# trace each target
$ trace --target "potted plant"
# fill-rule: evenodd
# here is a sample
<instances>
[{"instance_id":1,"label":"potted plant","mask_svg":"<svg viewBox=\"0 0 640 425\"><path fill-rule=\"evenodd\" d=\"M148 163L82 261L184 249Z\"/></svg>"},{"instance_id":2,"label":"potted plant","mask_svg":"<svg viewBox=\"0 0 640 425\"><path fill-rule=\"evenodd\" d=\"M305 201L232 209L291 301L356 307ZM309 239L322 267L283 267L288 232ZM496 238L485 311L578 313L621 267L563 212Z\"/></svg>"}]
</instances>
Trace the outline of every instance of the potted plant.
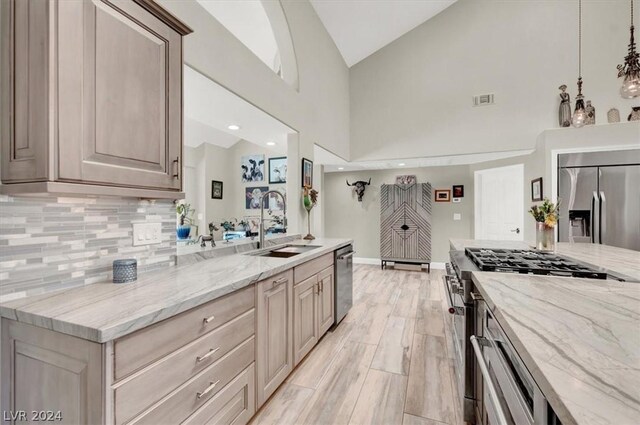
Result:
<instances>
[{"instance_id":1,"label":"potted plant","mask_svg":"<svg viewBox=\"0 0 640 425\"><path fill-rule=\"evenodd\" d=\"M555 248L555 234L554 229L558 219L558 211L559 203L557 204L552 203L548 198L545 198L540 206L534 204L529 211L536 221L536 249L543 251L553 251Z\"/></svg>"},{"instance_id":2,"label":"potted plant","mask_svg":"<svg viewBox=\"0 0 640 425\"><path fill-rule=\"evenodd\" d=\"M195 210L191 208L190 204L184 203L178 203L176 206L176 212L178 216L177 234L177 238L181 240L188 239L190 235L192 226L194 222L193 217Z\"/></svg>"}]
</instances>

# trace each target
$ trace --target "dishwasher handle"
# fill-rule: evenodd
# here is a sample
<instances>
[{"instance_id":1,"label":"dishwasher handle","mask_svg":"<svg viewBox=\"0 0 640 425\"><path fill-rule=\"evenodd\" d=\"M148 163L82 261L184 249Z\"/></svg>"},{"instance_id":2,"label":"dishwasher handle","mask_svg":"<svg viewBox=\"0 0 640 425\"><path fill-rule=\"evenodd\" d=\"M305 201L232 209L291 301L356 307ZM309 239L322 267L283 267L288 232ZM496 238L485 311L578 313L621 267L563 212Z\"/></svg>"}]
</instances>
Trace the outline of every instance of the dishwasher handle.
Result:
<instances>
[{"instance_id":1,"label":"dishwasher handle","mask_svg":"<svg viewBox=\"0 0 640 425\"><path fill-rule=\"evenodd\" d=\"M352 258L355 253L355 251L351 251L349 252L338 257L337 256L337 260L345 260L351 258Z\"/></svg>"}]
</instances>

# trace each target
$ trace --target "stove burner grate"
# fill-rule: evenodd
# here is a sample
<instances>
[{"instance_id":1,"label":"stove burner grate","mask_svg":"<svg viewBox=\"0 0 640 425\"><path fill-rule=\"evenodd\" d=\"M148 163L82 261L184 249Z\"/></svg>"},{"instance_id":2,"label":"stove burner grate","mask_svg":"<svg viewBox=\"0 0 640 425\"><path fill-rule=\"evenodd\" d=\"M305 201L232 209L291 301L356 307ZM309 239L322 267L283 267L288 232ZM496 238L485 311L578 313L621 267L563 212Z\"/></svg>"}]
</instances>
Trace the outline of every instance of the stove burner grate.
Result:
<instances>
[{"instance_id":1,"label":"stove burner grate","mask_svg":"<svg viewBox=\"0 0 640 425\"><path fill-rule=\"evenodd\" d=\"M490 249L480 248L466 248L465 251L467 256L483 271L489 271L508 272L525 274L548 275L578 277L598 279L606 279L608 275L604 272L595 270L558 255L551 253L527 250Z\"/></svg>"}]
</instances>

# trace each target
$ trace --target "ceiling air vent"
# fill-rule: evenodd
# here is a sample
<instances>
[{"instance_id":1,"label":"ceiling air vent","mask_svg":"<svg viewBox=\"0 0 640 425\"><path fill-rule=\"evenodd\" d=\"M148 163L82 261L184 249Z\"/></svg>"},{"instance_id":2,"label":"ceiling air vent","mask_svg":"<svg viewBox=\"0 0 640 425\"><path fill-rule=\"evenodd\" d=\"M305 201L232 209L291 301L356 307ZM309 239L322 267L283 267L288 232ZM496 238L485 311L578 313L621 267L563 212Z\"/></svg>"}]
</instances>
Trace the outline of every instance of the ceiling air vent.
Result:
<instances>
[{"instance_id":1,"label":"ceiling air vent","mask_svg":"<svg viewBox=\"0 0 640 425\"><path fill-rule=\"evenodd\" d=\"M473 106L482 106L494 104L494 94L484 94L482 95L477 95L473 97Z\"/></svg>"}]
</instances>

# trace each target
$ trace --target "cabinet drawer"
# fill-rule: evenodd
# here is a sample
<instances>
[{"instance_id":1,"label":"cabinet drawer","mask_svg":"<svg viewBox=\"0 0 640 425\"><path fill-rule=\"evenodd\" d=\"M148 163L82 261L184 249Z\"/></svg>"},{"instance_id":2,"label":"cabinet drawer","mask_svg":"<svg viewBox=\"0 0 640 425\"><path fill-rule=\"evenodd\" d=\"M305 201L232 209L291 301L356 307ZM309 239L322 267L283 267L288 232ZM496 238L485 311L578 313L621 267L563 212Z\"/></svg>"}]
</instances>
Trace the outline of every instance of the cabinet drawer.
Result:
<instances>
[{"instance_id":1,"label":"cabinet drawer","mask_svg":"<svg viewBox=\"0 0 640 425\"><path fill-rule=\"evenodd\" d=\"M242 372L222 390L213 397L196 412L185 421L182 425L243 425L249 422L255 411L255 370L254 363Z\"/></svg>"},{"instance_id":2,"label":"cabinet drawer","mask_svg":"<svg viewBox=\"0 0 640 425\"><path fill-rule=\"evenodd\" d=\"M147 408L201 371L215 362L244 341L254 335L255 310L253 309L238 317L155 363L151 367L136 374L117 385L114 392L115 406L115 416L118 423L124 423Z\"/></svg>"},{"instance_id":3,"label":"cabinet drawer","mask_svg":"<svg viewBox=\"0 0 640 425\"><path fill-rule=\"evenodd\" d=\"M255 338L251 337L218 361L181 386L152 407L129 423L134 424L178 424L194 413L217 394L242 371L254 362L255 352Z\"/></svg>"},{"instance_id":4,"label":"cabinet drawer","mask_svg":"<svg viewBox=\"0 0 640 425\"><path fill-rule=\"evenodd\" d=\"M255 289L252 285L247 288L210 302L116 340L114 350L115 354L114 367L115 380L121 379L148 364L170 353L227 322L231 319L253 308L255 304Z\"/></svg>"},{"instance_id":5,"label":"cabinet drawer","mask_svg":"<svg viewBox=\"0 0 640 425\"><path fill-rule=\"evenodd\" d=\"M318 273L329 266L333 265L334 261L334 253L332 252L302 264L294 268L294 279L295 285Z\"/></svg>"}]
</instances>

